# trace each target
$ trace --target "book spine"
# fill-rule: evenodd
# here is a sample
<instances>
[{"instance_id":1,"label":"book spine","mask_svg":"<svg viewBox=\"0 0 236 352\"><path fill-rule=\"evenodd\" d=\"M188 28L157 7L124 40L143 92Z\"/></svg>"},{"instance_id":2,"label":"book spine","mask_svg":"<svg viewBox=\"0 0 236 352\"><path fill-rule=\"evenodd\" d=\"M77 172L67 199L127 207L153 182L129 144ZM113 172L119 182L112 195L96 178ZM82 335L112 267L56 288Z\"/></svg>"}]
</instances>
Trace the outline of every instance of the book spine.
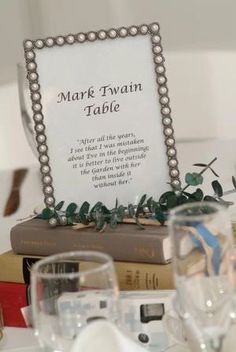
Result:
<instances>
[{"instance_id":1,"label":"book spine","mask_svg":"<svg viewBox=\"0 0 236 352\"><path fill-rule=\"evenodd\" d=\"M22 225L11 229L11 242L12 248L15 253L20 254L39 256L45 256L67 251L84 250L94 250L107 253L112 256L114 260L119 261L139 262L148 263L163 264L168 262L171 258L165 258L163 246L163 237L157 234L153 235L144 234L140 235L118 234L98 233L88 234L85 232L79 232L72 230L55 229L31 227Z\"/></svg>"},{"instance_id":2,"label":"book spine","mask_svg":"<svg viewBox=\"0 0 236 352\"><path fill-rule=\"evenodd\" d=\"M28 305L28 285L24 284L0 282L0 301L2 309L4 325L11 327L27 327L21 311L21 309Z\"/></svg>"},{"instance_id":3,"label":"book spine","mask_svg":"<svg viewBox=\"0 0 236 352\"><path fill-rule=\"evenodd\" d=\"M118 280L119 286L121 290L144 290L167 289L174 289L174 285L172 271L172 264L164 265L147 264L135 263L123 263L115 262L115 268Z\"/></svg>"},{"instance_id":4,"label":"book spine","mask_svg":"<svg viewBox=\"0 0 236 352\"><path fill-rule=\"evenodd\" d=\"M165 289L173 289L174 287L172 273L172 265L170 264L165 265L157 264L132 263L126 262L114 262L114 265L120 290L142 290ZM30 257L19 255L13 254L4 254L0 255L0 281L23 283L29 284L30 280L30 267L35 261L41 258ZM86 269L86 263L83 263L83 267L80 269Z\"/></svg>"},{"instance_id":5,"label":"book spine","mask_svg":"<svg viewBox=\"0 0 236 352\"><path fill-rule=\"evenodd\" d=\"M30 269L33 264L42 257L36 257L16 255L12 253L7 252L0 255L0 281L7 282L24 283L29 284L30 280Z\"/></svg>"}]
</instances>

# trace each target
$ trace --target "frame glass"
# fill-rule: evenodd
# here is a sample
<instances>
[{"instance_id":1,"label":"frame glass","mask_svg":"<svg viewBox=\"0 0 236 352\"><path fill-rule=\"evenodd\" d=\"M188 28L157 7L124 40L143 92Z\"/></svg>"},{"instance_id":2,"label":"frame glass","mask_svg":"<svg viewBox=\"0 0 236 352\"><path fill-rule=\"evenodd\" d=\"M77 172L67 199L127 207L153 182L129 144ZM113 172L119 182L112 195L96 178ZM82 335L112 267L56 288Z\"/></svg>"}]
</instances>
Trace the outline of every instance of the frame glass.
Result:
<instances>
[{"instance_id":1,"label":"frame glass","mask_svg":"<svg viewBox=\"0 0 236 352\"><path fill-rule=\"evenodd\" d=\"M117 198L121 204L131 203L137 204L139 198L144 194L157 198L168 189L167 182L177 189L180 184L178 163L172 122L163 52L161 41L159 23L152 24L66 35L41 39L24 41L25 58L31 98L37 145L41 170L45 205L53 208L57 202L62 200L67 203L87 201L93 203L101 201L108 206L113 206Z\"/></svg>"}]
</instances>

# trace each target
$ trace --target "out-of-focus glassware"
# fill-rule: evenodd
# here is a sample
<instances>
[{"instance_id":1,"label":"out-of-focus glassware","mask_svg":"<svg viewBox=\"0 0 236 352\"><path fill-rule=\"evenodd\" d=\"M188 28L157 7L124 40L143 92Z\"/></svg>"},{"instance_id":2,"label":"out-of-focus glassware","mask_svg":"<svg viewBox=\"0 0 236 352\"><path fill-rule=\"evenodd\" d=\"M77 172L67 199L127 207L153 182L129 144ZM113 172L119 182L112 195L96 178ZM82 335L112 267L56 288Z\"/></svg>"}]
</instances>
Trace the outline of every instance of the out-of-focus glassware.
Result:
<instances>
[{"instance_id":1,"label":"out-of-focus glassware","mask_svg":"<svg viewBox=\"0 0 236 352\"><path fill-rule=\"evenodd\" d=\"M190 330L199 337L199 350L214 351L220 352L222 347L224 337L228 329L230 322L230 316L234 285L234 280L233 263L231 259L233 244L232 229L230 219L227 210L216 203L208 202L198 202L180 206L171 211L169 221L169 229L172 241L173 251L174 276L182 317Z\"/></svg>"},{"instance_id":2,"label":"out-of-focus glassware","mask_svg":"<svg viewBox=\"0 0 236 352\"><path fill-rule=\"evenodd\" d=\"M30 93L27 78L27 73L25 68L23 64L17 64L17 73L18 91L19 97L20 107L22 122L25 134L28 142L35 156L38 157L38 153L37 148L35 136L34 124L31 100L30 97Z\"/></svg>"},{"instance_id":3,"label":"out-of-focus glassware","mask_svg":"<svg viewBox=\"0 0 236 352\"><path fill-rule=\"evenodd\" d=\"M53 255L39 261L33 266L31 273L31 289L33 320L35 331L41 346L45 351L66 352L70 350L74 340L83 328L90 322L97 319L107 319L117 324L119 321L119 292L112 259L106 254L90 251L77 251Z\"/></svg>"}]
</instances>

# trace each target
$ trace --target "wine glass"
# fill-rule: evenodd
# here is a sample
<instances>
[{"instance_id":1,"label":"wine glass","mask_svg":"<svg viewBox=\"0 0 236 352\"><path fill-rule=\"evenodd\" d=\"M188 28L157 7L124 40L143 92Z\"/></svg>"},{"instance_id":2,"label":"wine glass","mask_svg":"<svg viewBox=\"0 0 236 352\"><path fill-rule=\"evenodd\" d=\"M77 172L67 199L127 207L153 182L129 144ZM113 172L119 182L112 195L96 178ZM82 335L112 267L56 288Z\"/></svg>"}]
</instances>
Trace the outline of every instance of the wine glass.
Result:
<instances>
[{"instance_id":1,"label":"wine glass","mask_svg":"<svg viewBox=\"0 0 236 352\"><path fill-rule=\"evenodd\" d=\"M97 319L107 319L118 325L119 319L118 294L119 294L117 282L113 264L111 257L105 254L92 251L76 251L53 255L36 262L32 268L31 275L31 295L32 301L33 323L36 335L42 348L46 351L65 352L69 351L75 338L86 325Z\"/></svg>"},{"instance_id":2,"label":"wine glass","mask_svg":"<svg viewBox=\"0 0 236 352\"><path fill-rule=\"evenodd\" d=\"M215 351L219 352L222 350L223 340L229 327L230 321L231 304L233 295L234 283L233 264L231 258L233 243L232 230L229 216L226 209L217 203L203 201L194 203L187 204L177 207L171 211L168 223L172 243L174 276L179 303L181 317L189 331L198 338L199 344L199 350Z\"/></svg>"}]
</instances>

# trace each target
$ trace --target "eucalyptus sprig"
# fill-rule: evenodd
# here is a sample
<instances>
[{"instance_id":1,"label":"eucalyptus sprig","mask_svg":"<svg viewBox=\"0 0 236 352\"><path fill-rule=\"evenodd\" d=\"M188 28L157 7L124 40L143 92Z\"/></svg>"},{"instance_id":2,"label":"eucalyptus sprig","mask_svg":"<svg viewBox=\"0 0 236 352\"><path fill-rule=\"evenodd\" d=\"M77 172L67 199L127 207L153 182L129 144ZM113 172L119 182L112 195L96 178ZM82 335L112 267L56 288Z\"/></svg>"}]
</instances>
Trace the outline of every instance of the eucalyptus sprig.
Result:
<instances>
[{"instance_id":1,"label":"eucalyptus sprig","mask_svg":"<svg viewBox=\"0 0 236 352\"><path fill-rule=\"evenodd\" d=\"M108 209L102 202L98 202L90 208L90 204L86 201L79 207L75 202L71 203L63 210L65 202L61 200L54 208L48 207L44 208L42 212L41 217L48 220L50 225L54 227L58 225L69 225L82 224L85 226L94 226L99 231L103 232L108 224L111 228L115 228L119 223L128 222L136 223L140 229L144 228L143 224L147 223L150 220L154 220L164 226L170 210L179 205L187 203L198 202L203 200L213 202L217 202L227 207L234 203L226 200L222 197L236 192L236 178L232 176L233 189L224 192L221 183L216 179L211 182L213 193L212 195L205 194L198 186L202 184L204 180L203 174L209 169L215 177L220 178L211 165L218 159L214 158L209 164L199 163L193 164L193 166L202 168L200 172L188 172L185 176L185 185L182 187L175 188L162 194L158 200L154 200L152 196L148 198L146 194L141 197L138 204L128 204L127 206L119 205L117 198L113 209ZM186 191L190 186L197 187L192 193Z\"/></svg>"}]
</instances>

